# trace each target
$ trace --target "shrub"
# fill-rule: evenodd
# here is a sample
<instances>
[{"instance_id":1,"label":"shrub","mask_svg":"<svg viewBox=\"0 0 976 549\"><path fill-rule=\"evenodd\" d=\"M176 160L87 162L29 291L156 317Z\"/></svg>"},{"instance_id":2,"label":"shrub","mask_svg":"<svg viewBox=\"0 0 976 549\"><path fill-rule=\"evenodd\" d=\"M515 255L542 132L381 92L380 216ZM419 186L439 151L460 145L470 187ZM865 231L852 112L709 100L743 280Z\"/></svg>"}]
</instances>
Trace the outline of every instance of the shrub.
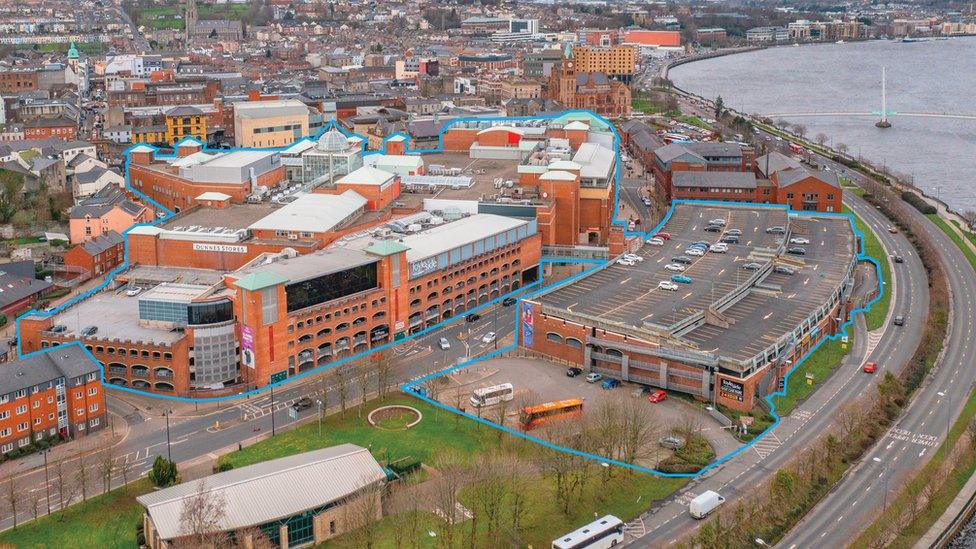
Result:
<instances>
[{"instance_id":1,"label":"shrub","mask_svg":"<svg viewBox=\"0 0 976 549\"><path fill-rule=\"evenodd\" d=\"M218 460L215 468L215 472L223 472L231 470L235 467L231 462L227 456L221 456Z\"/></svg>"},{"instance_id":2,"label":"shrub","mask_svg":"<svg viewBox=\"0 0 976 549\"><path fill-rule=\"evenodd\" d=\"M910 191L904 191L901 195L902 200L908 203L924 214L933 214L937 213L937 209L926 201L920 196Z\"/></svg>"},{"instance_id":3,"label":"shrub","mask_svg":"<svg viewBox=\"0 0 976 549\"><path fill-rule=\"evenodd\" d=\"M179 483L179 475L175 463L166 459L161 456L157 456L152 469L148 475L149 479L158 487L167 487Z\"/></svg>"}]
</instances>

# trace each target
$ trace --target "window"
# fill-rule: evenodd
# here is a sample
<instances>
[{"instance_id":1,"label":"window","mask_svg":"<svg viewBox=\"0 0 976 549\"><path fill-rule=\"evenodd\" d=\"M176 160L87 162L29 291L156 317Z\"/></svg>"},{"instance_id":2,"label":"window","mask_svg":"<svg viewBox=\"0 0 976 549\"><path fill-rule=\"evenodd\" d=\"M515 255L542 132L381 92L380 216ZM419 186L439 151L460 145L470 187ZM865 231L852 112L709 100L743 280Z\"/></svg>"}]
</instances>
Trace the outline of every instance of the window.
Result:
<instances>
[{"instance_id":1,"label":"window","mask_svg":"<svg viewBox=\"0 0 976 549\"><path fill-rule=\"evenodd\" d=\"M93 418L89 421L89 425L94 428L95 427L97 427L100 423L100 418Z\"/></svg>"},{"instance_id":2,"label":"window","mask_svg":"<svg viewBox=\"0 0 976 549\"><path fill-rule=\"evenodd\" d=\"M85 410L83 409L85 408L77 408L75 412L75 414L79 416L84 415Z\"/></svg>"},{"instance_id":3,"label":"window","mask_svg":"<svg viewBox=\"0 0 976 549\"><path fill-rule=\"evenodd\" d=\"M94 396L97 392L97 387L90 387L88 390L88 395L90 396Z\"/></svg>"},{"instance_id":4,"label":"window","mask_svg":"<svg viewBox=\"0 0 976 549\"><path fill-rule=\"evenodd\" d=\"M35 426L36 425L40 425L42 421L43 418L41 417L36 417L33 422Z\"/></svg>"},{"instance_id":5,"label":"window","mask_svg":"<svg viewBox=\"0 0 976 549\"><path fill-rule=\"evenodd\" d=\"M27 405L25 404L26 405L21 405L16 408L16 414L19 415L23 414L27 412Z\"/></svg>"},{"instance_id":6,"label":"window","mask_svg":"<svg viewBox=\"0 0 976 549\"><path fill-rule=\"evenodd\" d=\"M10 416L9 411L4 411L0 412L0 420L6 419Z\"/></svg>"},{"instance_id":7,"label":"window","mask_svg":"<svg viewBox=\"0 0 976 549\"><path fill-rule=\"evenodd\" d=\"M36 409L39 408L41 403L40 400L34 400L32 404L32 408Z\"/></svg>"},{"instance_id":8,"label":"window","mask_svg":"<svg viewBox=\"0 0 976 549\"><path fill-rule=\"evenodd\" d=\"M13 450L13 443L7 443L9 444L5 444L1 447L0 448L0 452L5 453L9 452Z\"/></svg>"},{"instance_id":9,"label":"window","mask_svg":"<svg viewBox=\"0 0 976 549\"><path fill-rule=\"evenodd\" d=\"M98 409L98 404L96 403L94 403L89 406L89 412L92 413L96 412Z\"/></svg>"},{"instance_id":10,"label":"window","mask_svg":"<svg viewBox=\"0 0 976 549\"><path fill-rule=\"evenodd\" d=\"M29 424L27 422L23 422L19 424L18 425L18 432L21 432L26 430L29 428Z\"/></svg>"}]
</instances>

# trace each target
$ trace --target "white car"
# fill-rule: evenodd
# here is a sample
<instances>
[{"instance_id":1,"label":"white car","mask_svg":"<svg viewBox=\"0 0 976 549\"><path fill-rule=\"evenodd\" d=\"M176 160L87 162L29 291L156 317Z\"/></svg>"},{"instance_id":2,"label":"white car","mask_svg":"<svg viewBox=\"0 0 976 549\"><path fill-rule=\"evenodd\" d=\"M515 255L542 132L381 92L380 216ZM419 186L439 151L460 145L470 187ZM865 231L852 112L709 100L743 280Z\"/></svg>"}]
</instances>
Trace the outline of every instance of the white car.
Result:
<instances>
[{"instance_id":1,"label":"white car","mask_svg":"<svg viewBox=\"0 0 976 549\"><path fill-rule=\"evenodd\" d=\"M138 287L135 287L131 288L126 291L126 295L131 297L134 296L138 295L142 290L142 288Z\"/></svg>"},{"instance_id":2,"label":"white car","mask_svg":"<svg viewBox=\"0 0 976 549\"><path fill-rule=\"evenodd\" d=\"M651 206L652 204L650 199L645 197L645 198L642 199L642 203L643 202L645 206Z\"/></svg>"},{"instance_id":3,"label":"white car","mask_svg":"<svg viewBox=\"0 0 976 549\"><path fill-rule=\"evenodd\" d=\"M629 266L633 266L637 263L633 261L626 258L621 258L616 261L617 265Z\"/></svg>"},{"instance_id":4,"label":"white car","mask_svg":"<svg viewBox=\"0 0 976 549\"><path fill-rule=\"evenodd\" d=\"M717 243L710 246L709 251L715 253L726 253L728 250L728 246L721 243Z\"/></svg>"},{"instance_id":5,"label":"white car","mask_svg":"<svg viewBox=\"0 0 976 549\"><path fill-rule=\"evenodd\" d=\"M683 252L687 255L699 257L704 255L704 253L701 248L690 248L686 250Z\"/></svg>"},{"instance_id":6,"label":"white car","mask_svg":"<svg viewBox=\"0 0 976 549\"><path fill-rule=\"evenodd\" d=\"M790 243L793 244L802 245L806 245L810 244L810 243L809 239L800 237L790 238Z\"/></svg>"},{"instance_id":7,"label":"white car","mask_svg":"<svg viewBox=\"0 0 976 549\"><path fill-rule=\"evenodd\" d=\"M442 337L439 340L439 345L440 349L444 350L448 350L451 346L449 342L446 338Z\"/></svg>"},{"instance_id":8,"label":"white car","mask_svg":"<svg viewBox=\"0 0 976 549\"><path fill-rule=\"evenodd\" d=\"M483 343L488 344L494 342L496 338L496 333L494 332L488 332L481 339Z\"/></svg>"},{"instance_id":9,"label":"white car","mask_svg":"<svg viewBox=\"0 0 976 549\"><path fill-rule=\"evenodd\" d=\"M671 291L678 291L678 286L676 283L669 281L660 281L658 287L659 289Z\"/></svg>"},{"instance_id":10,"label":"white car","mask_svg":"<svg viewBox=\"0 0 976 549\"><path fill-rule=\"evenodd\" d=\"M712 225L725 226L726 224L726 220L721 218L717 218L709 221L709 224Z\"/></svg>"},{"instance_id":11,"label":"white car","mask_svg":"<svg viewBox=\"0 0 976 549\"><path fill-rule=\"evenodd\" d=\"M641 262L645 261L643 257L639 255L630 253L626 253L623 257L631 261Z\"/></svg>"},{"instance_id":12,"label":"white car","mask_svg":"<svg viewBox=\"0 0 976 549\"><path fill-rule=\"evenodd\" d=\"M663 239L656 237L649 239L647 241L648 244L658 246L663 246L665 242L664 241Z\"/></svg>"},{"instance_id":13,"label":"white car","mask_svg":"<svg viewBox=\"0 0 976 549\"><path fill-rule=\"evenodd\" d=\"M663 267L667 270L677 272L681 272L685 271L685 267L682 265L675 263L670 263Z\"/></svg>"}]
</instances>

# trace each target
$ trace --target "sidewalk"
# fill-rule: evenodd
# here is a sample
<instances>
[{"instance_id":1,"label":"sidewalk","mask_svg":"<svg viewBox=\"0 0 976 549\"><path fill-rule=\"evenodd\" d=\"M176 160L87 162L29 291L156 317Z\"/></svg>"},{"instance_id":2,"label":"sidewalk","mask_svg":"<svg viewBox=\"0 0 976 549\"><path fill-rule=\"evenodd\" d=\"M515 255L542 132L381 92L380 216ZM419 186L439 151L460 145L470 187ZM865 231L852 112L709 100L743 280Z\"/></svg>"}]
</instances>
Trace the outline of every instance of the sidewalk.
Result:
<instances>
[{"instance_id":1,"label":"sidewalk","mask_svg":"<svg viewBox=\"0 0 976 549\"><path fill-rule=\"evenodd\" d=\"M47 460L49 464L62 460L68 461L102 451L123 441L128 436L129 426L121 416L113 415L109 418L112 423L93 434L60 443L50 448L47 453ZM13 476L21 476L40 469L44 467L44 455L41 451L8 461L0 464L0 478L9 478Z\"/></svg>"}]
</instances>

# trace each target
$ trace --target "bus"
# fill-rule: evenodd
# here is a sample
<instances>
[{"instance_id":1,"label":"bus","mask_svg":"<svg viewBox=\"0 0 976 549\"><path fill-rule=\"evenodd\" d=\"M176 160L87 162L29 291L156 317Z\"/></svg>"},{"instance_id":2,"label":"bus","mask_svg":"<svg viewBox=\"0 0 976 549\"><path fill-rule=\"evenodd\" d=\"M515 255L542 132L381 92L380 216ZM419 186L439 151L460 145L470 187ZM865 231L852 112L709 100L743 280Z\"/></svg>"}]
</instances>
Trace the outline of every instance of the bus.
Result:
<instances>
[{"instance_id":1,"label":"bus","mask_svg":"<svg viewBox=\"0 0 976 549\"><path fill-rule=\"evenodd\" d=\"M514 388L512 383L505 383L499 385L491 386L474 390L470 399L470 404L476 408L495 405L503 401L510 401L514 399Z\"/></svg>"},{"instance_id":2,"label":"bus","mask_svg":"<svg viewBox=\"0 0 976 549\"><path fill-rule=\"evenodd\" d=\"M579 419L582 415L583 403L583 399L569 399L565 400L557 401L531 406L523 407L520 411L519 417L521 426L524 431L530 430L540 425L553 421L569 417Z\"/></svg>"},{"instance_id":3,"label":"bus","mask_svg":"<svg viewBox=\"0 0 976 549\"><path fill-rule=\"evenodd\" d=\"M796 143L790 142L788 146L790 152L797 155L802 155L806 152L804 148L800 145Z\"/></svg>"},{"instance_id":4,"label":"bus","mask_svg":"<svg viewBox=\"0 0 976 549\"><path fill-rule=\"evenodd\" d=\"M612 515L607 515L552 542L552 549L603 549L615 546L624 541L623 526L623 521Z\"/></svg>"}]
</instances>

